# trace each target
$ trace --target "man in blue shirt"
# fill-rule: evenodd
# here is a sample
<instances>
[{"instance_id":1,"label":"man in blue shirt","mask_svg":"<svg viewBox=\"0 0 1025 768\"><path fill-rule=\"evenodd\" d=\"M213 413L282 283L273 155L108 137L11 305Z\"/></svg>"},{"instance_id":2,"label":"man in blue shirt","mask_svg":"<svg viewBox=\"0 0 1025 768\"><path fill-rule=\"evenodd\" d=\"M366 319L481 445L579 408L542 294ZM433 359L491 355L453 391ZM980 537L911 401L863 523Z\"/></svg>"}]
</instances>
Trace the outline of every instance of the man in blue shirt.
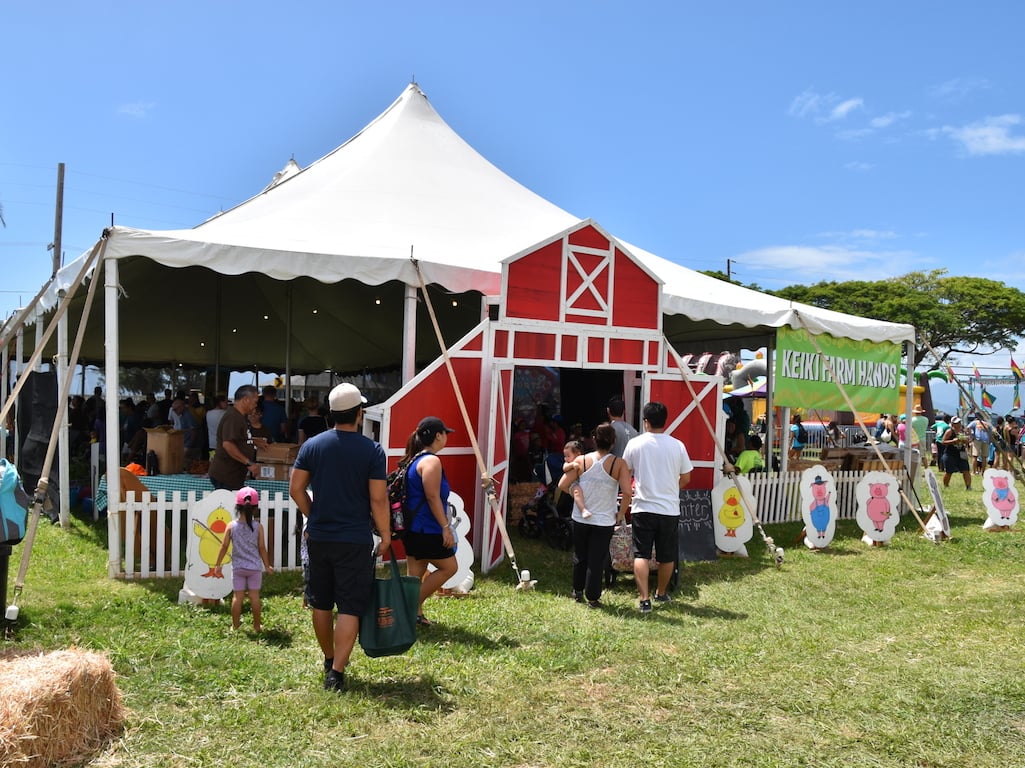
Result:
<instances>
[{"instance_id":1,"label":"man in blue shirt","mask_svg":"<svg viewBox=\"0 0 1025 768\"><path fill-rule=\"evenodd\" d=\"M336 386L329 395L330 415L336 426L305 441L299 451L290 480L290 496L306 519L307 546L309 557L309 603L312 609L314 631L324 655L325 689L340 691L344 687L345 671L358 634L360 619L366 612L374 582L374 565L372 523L381 536L380 555L386 556L390 546L390 510L387 495L385 454L380 445L361 434L364 399L357 387L347 383ZM312 500L306 489L313 491Z\"/></svg>"},{"instance_id":2,"label":"man in blue shirt","mask_svg":"<svg viewBox=\"0 0 1025 768\"><path fill-rule=\"evenodd\" d=\"M262 408L262 424L269 429L271 442L282 442L285 438L287 431L287 418L284 406L277 399L277 390L273 385L263 387L262 393L263 397Z\"/></svg>"}]
</instances>

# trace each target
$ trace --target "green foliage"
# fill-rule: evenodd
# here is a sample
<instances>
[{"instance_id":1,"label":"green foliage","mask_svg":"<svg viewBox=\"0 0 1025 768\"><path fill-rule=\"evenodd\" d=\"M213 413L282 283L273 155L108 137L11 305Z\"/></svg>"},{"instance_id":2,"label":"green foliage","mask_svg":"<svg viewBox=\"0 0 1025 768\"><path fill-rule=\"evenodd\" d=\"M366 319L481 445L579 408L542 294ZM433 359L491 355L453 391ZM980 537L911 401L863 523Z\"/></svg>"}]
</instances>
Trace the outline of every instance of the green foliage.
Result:
<instances>
[{"instance_id":1,"label":"green foliage","mask_svg":"<svg viewBox=\"0 0 1025 768\"><path fill-rule=\"evenodd\" d=\"M181 579L124 582L106 579L106 523L75 519L69 532L44 524L39 533L11 648L59 649L73 645L109 653L130 713L124 734L87 766L163 767L229 765L241 768L347 766L568 766L633 766L727 768L966 766L996 768L1018 765L1025 750L1025 684L1017 654L1025 603L1022 531L985 533L979 490L967 494L956 477L945 495L955 538L939 546L924 540L909 514L888 547L865 547L853 521L840 521L832 547L816 554L794 545L800 524L769 525L769 533L788 550L783 569L774 568L756 538L747 545L752 557L686 564L675 600L642 618L631 578L620 576L603 597L606 608L594 611L569 599L570 554L516 537L518 563L540 580L536 592L518 592L508 563L482 578L466 599L431 598L426 607L434 623L407 656L372 660L355 651L344 694L321 691L320 657L295 572L270 575L263 584L265 633L229 632L229 606L199 607L177 605Z\"/></svg>"},{"instance_id":2,"label":"green foliage","mask_svg":"<svg viewBox=\"0 0 1025 768\"><path fill-rule=\"evenodd\" d=\"M918 337L913 368L922 363L931 371L940 368L952 354L983 355L1015 347L1018 339L1025 335L1025 293L997 281L984 278L947 276L945 269L927 272L918 271L890 279L875 281L821 282L810 286L794 285L775 292L780 297L840 312L915 326ZM938 361L929 351L930 345L939 357Z\"/></svg>"},{"instance_id":3,"label":"green foliage","mask_svg":"<svg viewBox=\"0 0 1025 768\"><path fill-rule=\"evenodd\" d=\"M755 283L745 284L738 280L734 279L723 272L719 270L697 270L702 274L727 282L761 292L765 292L762 287Z\"/></svg>"}]
</instances>

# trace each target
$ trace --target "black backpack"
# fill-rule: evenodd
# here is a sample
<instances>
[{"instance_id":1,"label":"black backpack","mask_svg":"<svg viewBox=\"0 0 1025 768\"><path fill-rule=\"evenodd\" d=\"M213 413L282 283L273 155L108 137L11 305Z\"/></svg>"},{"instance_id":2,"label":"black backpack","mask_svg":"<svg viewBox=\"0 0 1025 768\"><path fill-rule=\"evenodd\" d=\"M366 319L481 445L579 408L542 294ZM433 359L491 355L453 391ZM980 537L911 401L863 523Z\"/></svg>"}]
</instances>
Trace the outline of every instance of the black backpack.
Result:
<instances>
[{"instance_id":1,"label":"black backpack","mask_svg":"<svg viewBox=\"0 0 1025 768\"><path fill-rule=\"evenodd\" d=\"M806 444L808 435L807 436L807 432L802 423L798 423L797 428L797 441L802 444Z\"/></svg>"},{"instance_id":2,"label":"black backpack","mask_svg":"<svg viewBox=\"0 0 1025 768\"><path fill-rule=\"evenodd\" d=\"M410 510L408 504L408 470L412 463L425 452L422 452L406 459L402 460L394 470L386 476L387 493L390 510L391 533L392 539L401 539L412 524L413 519L417 510Z\"/></svg>"}]
</instances>

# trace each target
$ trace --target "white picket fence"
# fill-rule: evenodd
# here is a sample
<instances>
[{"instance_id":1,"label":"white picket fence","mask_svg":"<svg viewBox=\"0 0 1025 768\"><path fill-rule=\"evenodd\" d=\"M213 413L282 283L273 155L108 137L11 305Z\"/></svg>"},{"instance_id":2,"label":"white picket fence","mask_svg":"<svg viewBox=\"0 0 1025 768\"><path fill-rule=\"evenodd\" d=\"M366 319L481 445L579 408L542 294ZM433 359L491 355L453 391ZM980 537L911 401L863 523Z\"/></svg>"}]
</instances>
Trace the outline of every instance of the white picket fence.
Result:
<instances>
[{"instance_id":1,"label":"white picket fence","mask_svg":"<svg viewBox=\"0 0 1025 768\"><path fill-rule=\"evenodd\" d=\"M119 519L120 560L114 572L122 578L134 579L183 576L186 556L188 508L197 498L196 491L167 493L162 491L152 494L153 500L138 500L134 492L128 493L126 502L118 505ZM284 494L261 491L260 518L267 547L276 571L301 570L296 523L299 513L293 501ZM774 475L748 474L757 503L759 519L765 524L796 522L802 519L800 489L801 471ZM837 491L838 518L853 519L856 513L855 487L865 472L855 471L832 472ZM902 471L894 471L910 495L907 480Z\"/></svg>"},{"instance_id":2,"label":"white picket fence","mask_svg":"<svg viewBox=\"0 0 1025 768\"><path fill-rule=\"evenodd\" d=\"M757 505L758 515L763 524L768 524L800 521L802 517L800 490L801 471L769 476L764 474L752 474L745 476L750 480ZM856 486L865 474L863 471L838 471L831 473L836 487L836 500L839 519L854 519L856 515ZM890 474L895 474L910 499L914 501L904 470L893 470ZM906 511L902 502L902 514Z\"/></svg>"},{"instance_id":3,"label":"white picket fence","mask_svg":"<svg viewBox=\"0 0 1025 768\"><path fill-rule=\"evenodd\" d=\"M117 505L120 560L111 571L122 578L151 578L183 576L186 560L188 509L197 499L196 491L167 493L162 491L150 494L154 499L139 500L134 492L126 493L126 502ZM296 523L300 514L293 501L283 493L262 491L260 495L260 520L266 545L276 571L301 569ZM111 504L107 514L115 514L115 505Z\"/></svg>"}]
</instances>

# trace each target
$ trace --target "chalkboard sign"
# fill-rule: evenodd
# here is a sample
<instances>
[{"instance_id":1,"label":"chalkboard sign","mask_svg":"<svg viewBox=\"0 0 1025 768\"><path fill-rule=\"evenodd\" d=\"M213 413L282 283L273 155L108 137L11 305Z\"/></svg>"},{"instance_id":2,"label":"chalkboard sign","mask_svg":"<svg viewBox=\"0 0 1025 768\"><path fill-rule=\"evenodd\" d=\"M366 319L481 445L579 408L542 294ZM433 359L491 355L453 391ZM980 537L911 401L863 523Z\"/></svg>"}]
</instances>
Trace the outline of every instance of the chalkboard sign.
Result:
<instances>
[{"instance_id":1,"label":"chalkboard sign","mask_svg":"<svg viewBox=\"0 0 1025 768\"><path fill-rule=\"evenodd\" d=\"M679 560L687 561L717 560L717 553L712 516L711 490L685 489L680 491Z\"/></svg>"}]
</instances>

